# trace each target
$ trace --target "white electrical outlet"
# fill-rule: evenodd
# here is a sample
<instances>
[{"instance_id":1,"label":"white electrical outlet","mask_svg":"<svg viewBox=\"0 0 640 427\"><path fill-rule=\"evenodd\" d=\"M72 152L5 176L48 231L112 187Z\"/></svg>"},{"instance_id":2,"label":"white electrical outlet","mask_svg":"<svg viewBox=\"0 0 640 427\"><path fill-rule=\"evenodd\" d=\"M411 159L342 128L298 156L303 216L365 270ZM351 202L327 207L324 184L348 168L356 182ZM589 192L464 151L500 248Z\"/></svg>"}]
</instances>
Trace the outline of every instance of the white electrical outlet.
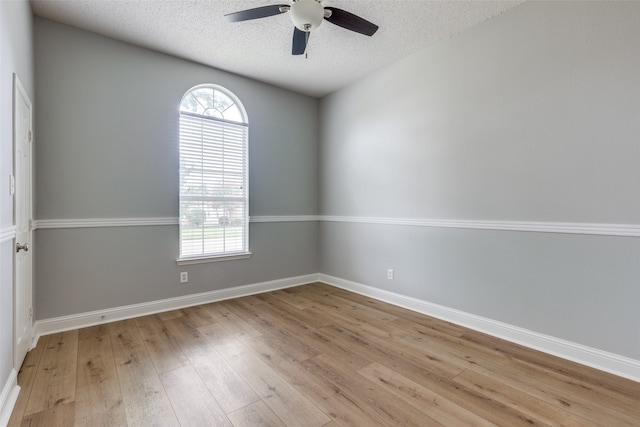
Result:
<instances>
[{"instance_id":1,"label":"white electrical outlet","mask_svg":"<svg viewBox=\"0 0 640 427\"><path fill-rule=\"evenodd\" d=\"M388 269L387 272L387 276L388 280L394 280L394 270L392 269Z\"/></svg>"},{"instance_id":2,"label":"white electrical outlet","mask_svg":"<svg viewBox=\"0 0 640 427\"><path fill-rule=\"evenodd\" d=\"M181 272L180 275L180 283L187 283L188 281L188 272Z\"/></svg>"}]
</instances>

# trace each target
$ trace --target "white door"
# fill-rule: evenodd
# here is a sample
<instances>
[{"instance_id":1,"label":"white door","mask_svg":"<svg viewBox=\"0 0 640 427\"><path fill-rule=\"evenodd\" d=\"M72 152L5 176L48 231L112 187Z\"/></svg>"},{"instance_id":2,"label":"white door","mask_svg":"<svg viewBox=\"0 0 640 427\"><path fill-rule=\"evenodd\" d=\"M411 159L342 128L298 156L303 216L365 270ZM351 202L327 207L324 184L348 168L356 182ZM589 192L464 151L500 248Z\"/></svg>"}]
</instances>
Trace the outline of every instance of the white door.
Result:
<instances>
[{"instance_id":1,"label":"white door","mask_svg":"<svg viewBox=\"0 0 640 427\"><path fill-rule=\"evenodd\" d=\"M32 281L32 256L33 252L32 235L32 113L32 104L17 76L14 74L14 169L15 176L14 213L16 229L16 249L14 261L14 344L14 366L18 370L33 342Z\"/></svg>"}]
</instances>

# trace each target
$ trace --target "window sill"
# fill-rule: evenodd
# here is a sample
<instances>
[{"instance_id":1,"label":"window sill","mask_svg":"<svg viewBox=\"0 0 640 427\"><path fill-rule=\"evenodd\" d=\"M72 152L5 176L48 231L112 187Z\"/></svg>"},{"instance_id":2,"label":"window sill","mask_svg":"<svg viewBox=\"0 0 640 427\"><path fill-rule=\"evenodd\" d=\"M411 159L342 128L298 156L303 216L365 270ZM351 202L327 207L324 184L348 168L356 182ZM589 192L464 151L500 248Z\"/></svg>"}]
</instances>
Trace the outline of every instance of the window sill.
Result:
<instances>
[{"instance_id":1,"label":"window sill","mask_svg":"<svg viewBox=\"0 0 640 427\"><path fill-rule=\"evenodd\" d=\"M208 256L185 258L180 258L176 260L178 265L185 265L206 263L235 260L251 258L252 252L243 252L239 253L224 255Z\"/></svg>"}]
</instances>

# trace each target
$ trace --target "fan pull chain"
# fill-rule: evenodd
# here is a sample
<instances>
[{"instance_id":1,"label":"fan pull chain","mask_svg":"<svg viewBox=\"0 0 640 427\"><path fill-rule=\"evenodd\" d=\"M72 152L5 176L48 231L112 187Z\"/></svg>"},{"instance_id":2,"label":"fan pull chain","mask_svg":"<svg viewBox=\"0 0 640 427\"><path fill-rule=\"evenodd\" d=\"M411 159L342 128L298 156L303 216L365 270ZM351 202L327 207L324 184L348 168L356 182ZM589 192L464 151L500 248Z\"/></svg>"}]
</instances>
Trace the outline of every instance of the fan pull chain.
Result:
<instances>
[{"instance_id":1,"label":"fan pull chain","mask_svg":"<svg viewBox=\"0 0 640 427\"><path fill-rule=\"evenodd\" d=\"M308 46L308 42L310 34L310 31L307 31L305 35L306 40L305 41L305 59L308 59L308 51L307 53Z\"/></svg>"}]
</instances>

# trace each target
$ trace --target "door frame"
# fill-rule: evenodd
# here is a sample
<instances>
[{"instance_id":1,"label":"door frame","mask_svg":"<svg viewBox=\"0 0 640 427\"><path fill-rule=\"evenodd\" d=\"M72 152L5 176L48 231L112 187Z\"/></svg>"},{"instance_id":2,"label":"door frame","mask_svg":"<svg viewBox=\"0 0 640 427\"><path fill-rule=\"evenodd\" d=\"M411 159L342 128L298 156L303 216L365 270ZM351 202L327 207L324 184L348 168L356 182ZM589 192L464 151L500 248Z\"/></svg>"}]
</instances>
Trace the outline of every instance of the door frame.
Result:
<instances>
[{"instance_id":1,"label":"door frame","mask_svg":"<svg viewBox=\"0 0 640 427\"><path fill-rule=\"evenodd\" d=\"M12 122L13 156L13 186L14 190L13 199L13 210L14 224L16 228L15 247L18 243L19 226L18 209L18 190L21 186L18 181L21 178L17 176L18 168L18 142L19 98L21 98L28 107L28 120L29 166L29 185L27 186L28 194L20 196L25 197L28 205L28 217L27 221L28 231L28 242L19 242L29 244L29 257L27 277L23 277L18 270L18 260L15 248L13 254L13 312L14 316L13 335L13 363L17 372L20 368L25 356L22 352L23 345L18 346L22 338L27 340L27 351L33 347L34 332L33 311L33 261L34 257L33 246L33 192L34 188L33 153L33 104L16 73L13 73L13 118ZM21 329L24 321L18 317L28 315L27 332L23 338ZM21 285L25 288L28 300L28 304L24 305L20 298Z\"/></svg>"}]
</instances>

